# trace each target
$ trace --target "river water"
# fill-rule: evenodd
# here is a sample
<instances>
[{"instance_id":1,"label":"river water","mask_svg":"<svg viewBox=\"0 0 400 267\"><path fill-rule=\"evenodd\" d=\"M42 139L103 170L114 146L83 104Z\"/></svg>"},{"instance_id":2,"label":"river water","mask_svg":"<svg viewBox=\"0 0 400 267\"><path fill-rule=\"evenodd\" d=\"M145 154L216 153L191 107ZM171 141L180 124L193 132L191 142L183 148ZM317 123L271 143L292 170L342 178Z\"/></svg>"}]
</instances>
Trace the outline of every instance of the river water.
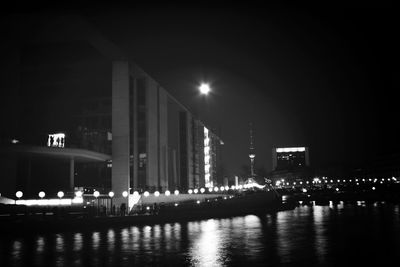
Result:
<instances>
[{"instance_id":1,"label":"river water","mask_svg":"<svg viewBox=\"0 0 400 267\"><path fill-rule=\"evenodd\" d=\"M167 266L305 266L400 266L400 220L399 205L381 202L370 203L360 202L350 204L342 203L326 206L302 206L290 211L284 211L273 214L259 216L251 215L240 217L138 227L134 226L105 229L100 231L82 232L69 232L54 234L33 234L29 236L1 236L0 241L0 266Z\"/></svg>"}]
</instances>

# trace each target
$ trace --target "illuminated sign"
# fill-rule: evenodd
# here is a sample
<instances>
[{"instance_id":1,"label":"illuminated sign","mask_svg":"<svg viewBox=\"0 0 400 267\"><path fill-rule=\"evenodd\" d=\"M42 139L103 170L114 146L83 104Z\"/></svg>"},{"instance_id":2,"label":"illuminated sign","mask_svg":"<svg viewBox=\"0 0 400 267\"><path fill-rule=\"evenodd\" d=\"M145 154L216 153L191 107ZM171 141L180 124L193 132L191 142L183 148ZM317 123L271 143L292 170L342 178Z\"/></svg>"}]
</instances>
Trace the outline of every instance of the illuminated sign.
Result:
<instances>
[{"instance_id":1,"label":"illuminated sign","mask_svg":"<svg viewBox=\"0 0 400 267\"><path fill-rule=\"evenodd\" d=\"M49 134L48 137L47 146L50 147L57 147L64 148L65 146L65 134L63 133L57 133L53 134Z\"/></svg>"},{"instance_id":2,"label":"illuminated sign","mask_svg":"<svg viewBox=\"0 0 400 267\"><path fill-rule=\"evenodd\" d=\"M289 147L285 148L276 148L276 152L278 153L287 152L303 152L305 151L305 147Z\"/></svg>"}]
</instances>

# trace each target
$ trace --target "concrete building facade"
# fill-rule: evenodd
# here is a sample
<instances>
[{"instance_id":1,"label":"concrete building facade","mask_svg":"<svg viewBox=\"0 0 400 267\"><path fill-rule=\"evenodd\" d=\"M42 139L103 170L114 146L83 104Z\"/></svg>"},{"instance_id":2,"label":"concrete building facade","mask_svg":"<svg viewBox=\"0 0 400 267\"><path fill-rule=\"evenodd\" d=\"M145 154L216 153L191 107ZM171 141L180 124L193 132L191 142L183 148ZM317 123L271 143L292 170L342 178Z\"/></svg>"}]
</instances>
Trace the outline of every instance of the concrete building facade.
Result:
<instances>
[{"instance_id":1,"label":"concrete building facade","mask_svg":"<svg viewBox=\"0 0 400 267\"><path fill-rule=\"evenodd\" d=\"M153 79L135 64L127 61L113 61L112 88L112 188L117 196L122 196L123 190L132 193L136 191L140 192L147 191L186 190L190 188L210 187L218 183L216 175L217 147L221 142L218 136L213 133L200 121L195 118L186 107L181 104Z\"/></svg>"},{"instance_id":2,"label":"concrete building facade","mask_svg":"<svg viewBox=\"0 0 400 267\"><path fill-rule=\"evenodd\" d=\"M222 184L217 178L217 156L221 140L201 121L195 118L188 109L167 92L163 87L133 62L114 44L108 40L80 16L67 16L43 18L43 22L27 37L21 38L18 32L10 32L9 43L5 44L5 51L15 51L15 58L19 60L18 68L10 68L15 75L5 75L1 88L6 88L13 80L17 88L9 91L13 94L4 94L4 99L13 103L2 108L2 123L11 126L0 133L1 149L0 154L9 167L0 193L13 197L18 184L16 177L20 165L8 162L20 160L26 154L27 149L13 149L19 146L32 145L38 148L34 151L42 151L39 146L46 146L48 134L61 132L65 133L65 147L47 147L46 157L60 158L61 151L73 148L78 155L83 148L88 155L91 151L101 153L103 161L99 162L105 176L110 176L111 184L104 187L115 192L115 203L128 201L122 197L122 192L147 191L184 190ZM71 123L69 114L78 109L77 102L70 106L64 104L62 112L58 112L58 108L69 95L91 97L93 93L106 100L107 106L100 112L80 114L82 121L78 124ZM68 186L74 185L73 179L80 175L76 164L72 165L65 159L68 164ZM26 108L26 104L43 107L52 106L34 114ZM14 112L6 116L11 106L28 112ZM5 65L15 65L13 60L8 60ZM33 91L38 92L30 95L35 99L24 96ZM44 119L39 115L44 114L48 117ZM10 143L16 138L19 143ZM22 41L23 45L15 46ZM23 22L16 20L16 24ZM98 123L104 119L105 123Z\"/></svg>"}]
</instances>

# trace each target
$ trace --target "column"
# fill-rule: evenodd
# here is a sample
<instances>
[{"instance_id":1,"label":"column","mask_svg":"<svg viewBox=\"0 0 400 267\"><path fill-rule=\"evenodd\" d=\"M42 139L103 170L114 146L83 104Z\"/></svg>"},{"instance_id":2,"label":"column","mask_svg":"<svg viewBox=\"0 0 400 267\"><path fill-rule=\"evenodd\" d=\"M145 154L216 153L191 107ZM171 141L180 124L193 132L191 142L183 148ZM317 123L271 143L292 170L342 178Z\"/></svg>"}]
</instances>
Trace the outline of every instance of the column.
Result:
<instances>
[{"instance_id":1,"label":"column","mask_svg":"<svg viewBox=\"0 0 400 267\"><path fill-rule=\"evenodd\" d=\"M71 192L75 191L74 190L74 178L75 174L74 159L72 156L70 159L70 168L69 175L70 173L69 178L69 187Z\"/></svg>"},{"instance_id":2,"label":"column","mask_svg":"<svg viewBox=\"0 0 400 267\"><path fill-rule=\"evenodd\" d=\"M129 191L129 112L129 65L127 61L114 61L112 64L112 133L113 137L112 144L112 190L114 191L115 195L113 202L117 208L123 203L126 203L126 208L128 208L128 198L122 197L122 191Z\"/></svg>"}]
</instances>

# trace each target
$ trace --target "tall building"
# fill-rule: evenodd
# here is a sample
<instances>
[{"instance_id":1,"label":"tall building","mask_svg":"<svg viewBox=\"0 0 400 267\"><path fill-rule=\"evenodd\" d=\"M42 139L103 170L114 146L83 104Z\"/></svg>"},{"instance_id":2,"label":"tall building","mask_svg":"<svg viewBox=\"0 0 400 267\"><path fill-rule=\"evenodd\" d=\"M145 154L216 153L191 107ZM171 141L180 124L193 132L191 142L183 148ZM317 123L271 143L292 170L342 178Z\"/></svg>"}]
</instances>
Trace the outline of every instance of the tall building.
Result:
<instances>
[{"instance_id":1,"label":"tall building","mask_svg":"<svg viewBox=\"0 0 400 267\"><path fill-rule=\"evenodd\" d=\"M113 78L114 82L112 100L112 172L113 190L117 191L129 188L133 191L138 190L163 190L184 189L199 187L209 187L217 183L216 170L216 143L220 142L219 137L212 133L210 129L192 115L190 111L180 103L154 80L136 65L128 62L119 61L113 63Z\"/></svg>"},{"instance_id":2,"label":"tall building","mask_svg":"<svg viewBox=\"0 0 400 267\"><path fill-rule=\"evenodd\" d=\"M9 83L14 82L13 94L3 94L16 105L2 106L2 122L9 122L5 115L10 107L18 107L19 112L11 114L14 128L0 132L2 166L7 164L0 186L2 195L13 197L17 188L50 190L49 186L71 191L77 186L94 186L115 192L115 205L128 201L121 196L123 192L145 191L186 190L190 188L209 187L220 184L222 179L217 176L218 153L222 142L207 124L194 117L192 113L157 82L132 61L117 47L84 20L78 17L63 16L56 18L44 18L40 28L31 34L18 46L11 41L22 42L19 36L10 36L9 48L16 54L8 63L15 74ZM46 177L52 184L38 183L37 188L28 186Z\"/></svg>"},{"instance_id":3,"label":"tall building","mask_svg":"<svg viewBox=\"0 0 400 267\"><path fill-rule=\"evenodd\" d=\"M255 177L255 170L254 172L255 164L255 155L254 138L252 125L251 123L249 124L250 126L249 132L250 140L249 156L250 162L250 175L251 177Z\"/></svg>"},{"instance_id":4,"label":"tall building","mask_svg":"<svg viewBox=\"0 0 400 267\"><path fill-rule=\"evenodd\" d=\"M291 181L310 179L311 175L309 155L309 151L308 147L281 147L277 148L272 148L272 167L271 178L274 180L279 180L283 179L288 182Z\"/></svg>"},{"instance_id":5,"label":"tall building","mask_svg":"<svg viewBox=\"0 0 400 267\"><path fill-rule=\"evenodd\" d=\"M284 147L280 148L272 148L273 169L274 171L281 170L294 170L300 168L309 166L309 158L308 147Z\"/></svg>"}]
</instances>

